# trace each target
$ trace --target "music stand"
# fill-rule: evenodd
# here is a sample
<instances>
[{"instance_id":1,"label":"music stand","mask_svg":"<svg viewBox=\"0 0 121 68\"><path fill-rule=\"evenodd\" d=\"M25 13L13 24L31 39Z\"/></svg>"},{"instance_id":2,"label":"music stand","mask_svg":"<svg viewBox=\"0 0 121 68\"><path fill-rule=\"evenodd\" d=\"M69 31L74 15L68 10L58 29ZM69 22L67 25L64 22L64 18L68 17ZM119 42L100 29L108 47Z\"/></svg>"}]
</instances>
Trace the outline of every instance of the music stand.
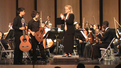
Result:
<instances>
[{"instance_id":1,"label":"music stand","mask_svg":"<svg viewBox=\"0 0 121 68\"><path fill-rule=\"evenodd\" d=\"M61 20L61 18L56 18L56 23L57 25L64 24L64 20Z\"/></svg>"},{"instance_id":2,"label":"music stand","mask_svg":"<svg viewBox=\"0 0 121 68\"><path fill-rule=\"evenodd\" d=\"M61 25L61 29L64 30L64 20L61 20L60 16L59 18L56 18L56 23L57 25Z\"/></svg>"},{"instance_id":3,"label":"music stand","mask_svg":"<svg viewBox=\"0 0 121 68\"><path fill-rule=\"evenodd\" d=\"M74 34L75 38L76 38L80 39L84 41L85 41L85 37L83 35L80 31L81 30L75 30L75 36Z\"/></svg>"},{"instance_id":4,"label":"music stand","mask_svg":"<svg viewBox=\"0 0 121 68\"><path fill-rule=\"evenodd\" d=\"M10 39L11 41L14 37L14 30L10 30L5 39Z\"/></svg>"},{"instance_id":5,"label":"music stand","mask_svg":"<svg viewBox=\"0 0 121 68\"><path fill-rule=\"evenodd\" d=\"M45 38L56 39L56 55L58 51L57 39L62 39L64 34L64 32L52 31L48 31L47 34L48 36Z\"/></svg>"},{"instance_id":6,"label":"music stand","mask_svg":"<svg viewBox=\"0 0 121 68\"><path fill-rule=\"evenodd\" d=\"M8 33L5 39L6 40L8 40L11 47L13 50L14 46L13 42L14 40L14 30L12 28Z\"/></svg>"}]
</instances>

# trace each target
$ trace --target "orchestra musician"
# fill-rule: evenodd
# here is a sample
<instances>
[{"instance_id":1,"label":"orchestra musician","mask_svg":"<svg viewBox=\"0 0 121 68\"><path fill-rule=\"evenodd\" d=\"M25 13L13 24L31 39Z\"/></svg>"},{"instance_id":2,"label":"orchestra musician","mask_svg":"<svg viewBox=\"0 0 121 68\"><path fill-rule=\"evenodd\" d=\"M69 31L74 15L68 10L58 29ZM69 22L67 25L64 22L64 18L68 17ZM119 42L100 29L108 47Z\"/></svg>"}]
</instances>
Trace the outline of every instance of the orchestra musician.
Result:
<instances>
[{"instance_id":1,"label":"orchestra musician","mask_svg":"<svg viewBox=\"0 0 121 68\"><path fill-rule=\"evenodd\" d=\"M85 45L85 39L83 35L84 34L86 34L84 32L85 31L81 29L79 24L78 22L75 26L75 40L77 45L78 51L79 56L83 56L83 53ZM81 33L83 32L83 34ZM81 32L80 33L80 31L81 31ZM86 36L87 35L85 35L85 36Z\"/></svg>"},{"instance_id":2,"label":"orchestra musician","mask_svg":"<svg viewBox=\"0 0 121 68\"><path fill-rule=\"evenodd\" d=\"M39 16L39 12L38 12L34 10L35 11L32 11L31 15L32 19L29 21L28 26L28 30L30 33L32 46L33 54L33 59L32 63L35 64L37 63L37 52L36 51L37 45L39 45L40 53L41 53L42 61L45 61L45 63L47 59L44 51L44 48L41 41L40 43L36 40L35 35L35 34L38 30L40 26L40 21L38 20Z\"/></svg>"},{"instance_id":3,"label":"orchestra musician","mask_svg":"<svg viewBox=\"0 0 121 68\"><path fill-rule=\"evenodd\" d=\"M47 21L45 21L45 25L49 23L51 23L50 20L51 17L49 16L47 16Z\"/></svg>"},{"instance_id":4,"label":"orchestra musician","mask_svg":"<svg viewBox=\"0 0 121 68\"><path fill-rule=\"evenodd\" d=\"M74 41L74 24L73 26L74 20L74 16L73 12L72 7L71 5L66 5L65 8L65 14L60 14L61 20L64 20L65 24L64 31L65 29L64 40L64 44L63 42L65 54L62 56L65 57L67 56L70 57L72 56Z\"/></svg>"},{"instance_id":5,"label":"orchestra musician","mask_svg":"<svg viewBox=\"0 0 121 68\"><path fill-rule=\"evenodd\" d=\"M15 38L15 42L14 46L15 44L14 57L14 64L24 64L22 63L23 53L24 52L19 49L20 41L20 36L23 35L23 31L21 30L25 30L25 27L22 27L22 21L21 20L25 14L25 8L21 7L19 8L18 8L17 12L19 15L14 18L13 24L13 28L15 32L14 31L15 35L14 33Z\"/></svg>"},{"instance_id":6,"label":"orchestra musician","mask_svg":"<svg viewBox=\"0 0 121 68\"><path fill-rule=\"evenodd\" d=\"M100 33L99 33L97 37L101 39L102 43L101 41L99 44L92 46L92 54L91 58L93 59L97 59L101 57L100 47L101 48L107 48L112 39L113 39L113 35L110 33L112 33L110 28L107 26L109 26L109 22L108 21L104 21L103 23L103 27L105 30L104 34Z\"/></svg>"},{"instance_id":7,"label":"orchestra musician","mask_svg":"<svg viewBox=\"0 0 121 68\"><path fill-rule=\"evenodd\" d=\"M87 28L84 29L88 30L88 40L85 45L83 56L85 58L90 58L91 52L90 48L91 50L91 45L95 42L90 40L94 40L94 37L92 37L96 35L95 34L94 25L92 24L86 23ZM88 25L87 26L87 24L88 24Z\"/></svg>"},{"instance_id":8,"label":"orchestra musician","mask_svg":"<svg viewBox=\"0 0 121 68\"><path fill-rule=\"evenodd\" d=\"M53 40L49 38L47 38L49 36L43 36L46 37L44 40L45 41L47 42L43 42L44 49L46 49L46 55L48 55L48 57L51 57L50 51L53 45L53 44ZM48 22L47 24L46 22L45 29L45 35L48 33L49 34L48 32L51 31L52 25L52 23ZM52 45L48 45L51 44L52 44Z\"/></svg>"}]
</instances>

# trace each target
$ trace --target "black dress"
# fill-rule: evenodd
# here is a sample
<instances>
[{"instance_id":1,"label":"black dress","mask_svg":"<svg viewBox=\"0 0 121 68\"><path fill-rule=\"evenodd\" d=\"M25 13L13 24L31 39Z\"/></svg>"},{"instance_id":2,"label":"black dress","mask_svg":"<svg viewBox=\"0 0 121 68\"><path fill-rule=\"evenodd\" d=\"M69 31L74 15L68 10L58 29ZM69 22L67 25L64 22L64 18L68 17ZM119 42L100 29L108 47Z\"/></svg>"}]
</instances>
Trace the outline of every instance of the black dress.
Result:
<instances>
[{"instance_id":1,"label":"black dress","mask_svg":"<svg viewBox=\"0 0 121 68\"><path fill-rule=\"evenodd\" d=\"M63 42L64 48L64 52L67 53L72 53L73 52L74 38L74 24L73 26L74 20L74 14L69 14L69 16L67 20L65 21L67 25L67 31L65 31L64 36L64 44ZM64 14L65 18L67 14Z\"/></svg>"}]
</instances>

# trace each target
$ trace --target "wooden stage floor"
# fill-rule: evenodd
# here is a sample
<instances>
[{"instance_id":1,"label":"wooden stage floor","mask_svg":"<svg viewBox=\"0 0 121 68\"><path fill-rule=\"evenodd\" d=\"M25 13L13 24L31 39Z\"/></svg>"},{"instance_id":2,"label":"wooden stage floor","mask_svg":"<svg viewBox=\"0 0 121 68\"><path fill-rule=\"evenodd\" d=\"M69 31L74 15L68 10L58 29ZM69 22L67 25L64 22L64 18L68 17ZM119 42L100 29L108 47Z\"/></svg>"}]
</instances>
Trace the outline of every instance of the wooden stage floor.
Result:
<instances>
[{"instance_id":1,"label":"wooden stage floor","mask_svg":"<svg viewBox=\"0 0 121 68\"><path fill-rule=\"evenodd\" d=\"M40 59L38 59L37 64L33 65L32 64L30 61L30 60L27 59L27 64L19 65L15 65L11 64L10 60L9 59L5 59L0 61L0 68L53 68L57 66L61 67L62 68L76 68L78 63L82 63L85 64L85 68L94 68L95 64L96 65L100 66L100 68L115 68L115 66L119 64L120 62L121 64L121 59L119 57L115 57L115 60L104 60L99 62L98 60L84 59L83 57L79 57L77 54L76 56L74 55L71 57L62 57L62 55L53 55L53 57L48 59L49 61L49 63L43 64Z\"/></svg>"}]
</instances>

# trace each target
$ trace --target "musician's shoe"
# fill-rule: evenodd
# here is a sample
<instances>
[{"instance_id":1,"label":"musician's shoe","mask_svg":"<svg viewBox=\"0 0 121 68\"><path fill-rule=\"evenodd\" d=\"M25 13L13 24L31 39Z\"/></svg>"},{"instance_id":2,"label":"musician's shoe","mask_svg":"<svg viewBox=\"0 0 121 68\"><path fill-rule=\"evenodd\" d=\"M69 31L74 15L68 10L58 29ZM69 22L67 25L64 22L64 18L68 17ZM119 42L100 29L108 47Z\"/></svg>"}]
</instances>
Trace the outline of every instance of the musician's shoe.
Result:
<instances>
[{"instance_id":1,"label":"musician's shoe","mask_svg":"<svg viewBox=\"0 0 121 68\"><path fill-rule=\"evenodd\" d=\"M71 57L73 55L69 54L68 57Z\"/></svg>"},{"instance_id":2,"label":"musician's shoe","mask_svg":"<svg viewBox=\"0 0 121 68\"><path fill-rule=\"evenodd\" d=\"M66 54L61 57L67 57L69 55Z\"/></svg>"}]
</instances>

